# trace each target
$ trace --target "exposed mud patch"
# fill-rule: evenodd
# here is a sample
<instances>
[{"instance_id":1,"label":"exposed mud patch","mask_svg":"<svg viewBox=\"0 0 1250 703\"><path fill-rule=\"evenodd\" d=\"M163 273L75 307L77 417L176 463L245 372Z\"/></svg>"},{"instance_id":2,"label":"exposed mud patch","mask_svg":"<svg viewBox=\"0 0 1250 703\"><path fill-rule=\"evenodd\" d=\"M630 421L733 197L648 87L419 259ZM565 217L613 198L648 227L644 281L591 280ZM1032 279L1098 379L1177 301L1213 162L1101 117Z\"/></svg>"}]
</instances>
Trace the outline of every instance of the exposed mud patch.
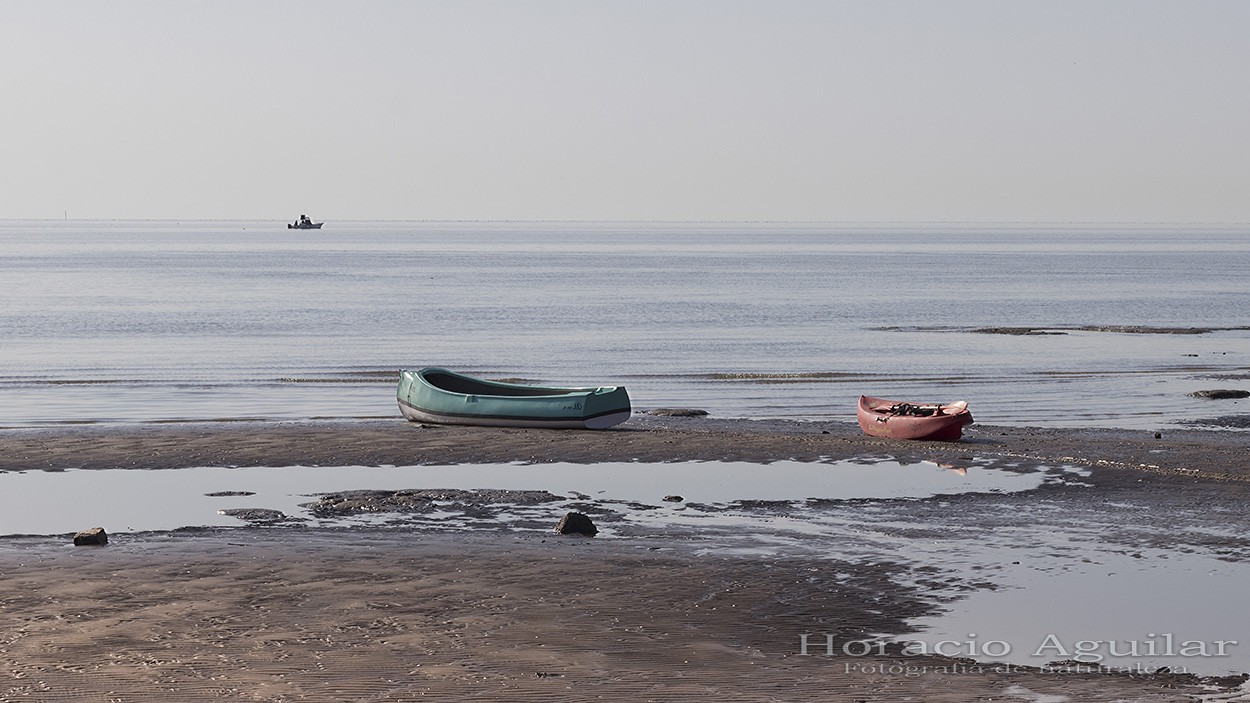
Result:
<instances>
[{"instance_id":1,"label":"exposed mud patch","mask_svg":"<svg viewBox=\"0 0 1250 703\"><path fill-rule=\"evenodd\" d=\"M354 490L323 495L315 502L304 504L314 516L322 518L374 513L417 513L428 512L445 507L449 504L461 509L497 504L528 506L567 499L544 490L473 489L420 489L416 490Z\"/></svg>"}]
</instances>

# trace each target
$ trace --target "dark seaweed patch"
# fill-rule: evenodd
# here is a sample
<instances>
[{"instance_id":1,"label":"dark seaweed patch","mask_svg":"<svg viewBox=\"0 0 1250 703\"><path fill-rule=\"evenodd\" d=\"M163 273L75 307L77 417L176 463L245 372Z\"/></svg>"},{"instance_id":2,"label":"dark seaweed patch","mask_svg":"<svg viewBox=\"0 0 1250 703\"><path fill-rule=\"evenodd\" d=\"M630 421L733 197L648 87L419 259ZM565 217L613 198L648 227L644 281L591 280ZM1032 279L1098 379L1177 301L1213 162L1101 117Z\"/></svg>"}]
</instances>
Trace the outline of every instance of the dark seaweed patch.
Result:
<instances>
[{"instance_id":1,"label":"dark seaweed patch","mask_svg":"<svg viewBox=\"0 0 1250 703\"><path fill-rule=\"evenodd\" d=\"M371 513L419 513L432 511L439 507L439 503L449 503L462 509L494 504L531 505L566 500L566 498L541 490L475 489L409 489L405 490L355 490L322 495L317 501L301 506L309 508L314 515L321 518Z\"/></svg>"}]
</instances>

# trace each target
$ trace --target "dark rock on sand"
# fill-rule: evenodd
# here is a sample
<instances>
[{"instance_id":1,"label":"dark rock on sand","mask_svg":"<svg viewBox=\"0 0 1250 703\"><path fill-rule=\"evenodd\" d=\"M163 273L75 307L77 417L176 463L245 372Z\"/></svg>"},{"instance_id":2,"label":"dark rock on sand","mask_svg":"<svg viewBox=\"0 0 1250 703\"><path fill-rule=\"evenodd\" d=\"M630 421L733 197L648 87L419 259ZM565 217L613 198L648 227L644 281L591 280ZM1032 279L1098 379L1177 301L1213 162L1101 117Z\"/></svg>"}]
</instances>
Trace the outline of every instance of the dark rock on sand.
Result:
<instances>
[{"instance_id":1,"label":"dark rock on sand","mask_svg":"<svg viewBox=\"0 0 1250 703\"><path fill-rule=\"evenodd\" d=\"M656 408L644 411L642 411L646 414L657 416L678 417L703 417L709 414L707 411L699 409L683 408Z\"/></svg>"},{"instance_id":2,"label":"dark rock on sand","mask_svg":"<svg viewBox=\"0 0 1250 703\"><path fill-rule=\"evenodd\" d=\"M663 501L670 502L681 502L685 499L679 495L667 495L663 497Z\"/></svg>"},{"instance_id":3,"label":"dark rock on sand","mask_svg":"<svg viewBox=\"0 0 1250 703\"><path fill-rule=\"evenodd\" d=\"M569 534L576 534L591 537L595 536L598 530L588 516L579 512L568 512L563 516L554 529L556 533L568 535Z\"/></svg>"},{"instance_id":4,"label":"dark rock on sand","mask_svg":"<svg viewBox=\"0 0 1250 703\"><path fill-rule=\"evenodd\" d=\"M108 544L108 539L106 531L101 526L77 532L72 539L75 546L96 545L104 545Z\"/></svg>"},{"instance_id":5,"label":"dark rock on sand","mask_svg":"<svg viewBox=\"0 0 1250 703\"><path fill-rule=\"evenodd\" d=\"M1193 397L1215 399L1237 399L1250 397L1250 391L1237 389L1214 389L1210 390L1200 390L1188 394Z\"/></svg>"}]
</instances>

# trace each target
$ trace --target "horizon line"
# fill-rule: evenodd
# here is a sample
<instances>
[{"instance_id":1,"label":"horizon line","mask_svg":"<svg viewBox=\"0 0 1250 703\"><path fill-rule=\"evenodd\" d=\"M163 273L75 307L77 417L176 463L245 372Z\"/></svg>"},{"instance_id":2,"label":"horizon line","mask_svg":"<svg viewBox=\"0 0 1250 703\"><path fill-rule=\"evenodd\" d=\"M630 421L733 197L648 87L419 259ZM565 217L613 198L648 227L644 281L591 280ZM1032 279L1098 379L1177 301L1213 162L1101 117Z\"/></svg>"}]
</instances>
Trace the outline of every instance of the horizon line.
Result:
<instances>
[{"instance_id":1,"label":"horizon line","mask_svg":"<svg viewBox=\"0 0 1250 703\"><path fill-rule=\"evenodd\" d=\"M844 225L1014 225L1035 226L1058 225L1096 225L1109 226L1146 225L1169 226L1250 226L1250 221L1212 220L967 220L853 220L785 219L718 220L712 219L561 219L541 218L535 219L513 218L497 219L475 218L372 218L339 218L340 222L412 223L441 224L723 224ZM176 217L132 217L64 218L46 217L31 218L17 217L0 217L0 222L270 222L280 223L288 220L275 218L206 218ZM334 220L321 220L328 224Z\"/></svg>"}]
</instances>

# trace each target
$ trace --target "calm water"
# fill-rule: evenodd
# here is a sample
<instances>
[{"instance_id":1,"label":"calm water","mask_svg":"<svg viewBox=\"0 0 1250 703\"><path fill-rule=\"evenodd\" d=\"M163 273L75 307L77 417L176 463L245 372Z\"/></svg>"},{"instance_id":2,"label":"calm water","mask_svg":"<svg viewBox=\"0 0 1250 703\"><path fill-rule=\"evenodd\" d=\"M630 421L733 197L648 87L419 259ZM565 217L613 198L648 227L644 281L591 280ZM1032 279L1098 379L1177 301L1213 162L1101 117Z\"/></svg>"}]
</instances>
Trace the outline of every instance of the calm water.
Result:
<instances>
[{"instance_id":1,"label":"calm water","mask_svg":"<svg viewBox=\"0 0 1250 703\"><path fill-rule=\"evenodd\" d=\"M913 400L969 400L980 423L1161 428L1186 420L1250 415L1250 401L1210 401L1186 396L1199 388L1250 388L1250 231L1243 227L1111 227L742 225L738 224L332 223L315 232L291 232L281 222L0 222L0 425L13 427L71 422L398 417L392 390L398 368L437 365L475 374L561 384L625 384L638 409L667 406L703 408L718 416L790 418L850 422L859 393ZM1211 327L1207 334L1141 333L1071 329L1104 326ZM1064 334L1016 335L983 333L989 327L1043 328Z\"/></svg>"}]
</instances>

